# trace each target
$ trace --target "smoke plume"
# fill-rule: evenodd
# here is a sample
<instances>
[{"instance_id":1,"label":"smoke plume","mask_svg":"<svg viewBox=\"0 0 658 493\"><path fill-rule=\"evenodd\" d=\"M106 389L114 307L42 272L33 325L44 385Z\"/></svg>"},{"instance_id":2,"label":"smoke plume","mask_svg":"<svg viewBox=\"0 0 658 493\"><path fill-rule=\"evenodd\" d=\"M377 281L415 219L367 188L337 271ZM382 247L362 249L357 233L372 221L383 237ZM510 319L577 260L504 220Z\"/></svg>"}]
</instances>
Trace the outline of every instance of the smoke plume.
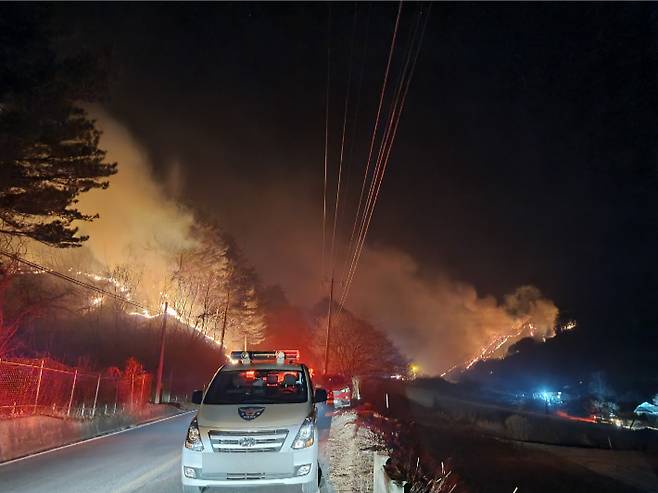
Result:
<instances>
[{"instance_id":1,"label":"smoke plume","mask_svg":"<svg viewBox=\"0 0 658 493\"><path fill-rule=\"evenodd\" d=\"M99 214L99 219L79 225L81 233L90 236L83 248L66 253L69 265L78 265L86 258L97 271L110 272L118 268L127 270L130 277L141 280L137 288L140 298L151 306L157 306L159 293L171 269L176 253L194 244L189 232L194 222L192 213L177 203L153 177L151 165L145 151L125 128L101 110L95 107L90 112L103 132L99 147L107 151L107 161L119 163L118 173L110 178L110 187L106 190L95 190L80 195L79 208L86 213Z\"/></svg>"},{"instance_id":2,"label":"smoke plume","mask_svg":"<svg viewBox=\"0 0 658 493\"><path fill-rule=\"evenodd\" d=\"M479 294L473 285L440 275L430 280L419 275L421 267L411 255L395 249L366 247L348 301L349 310L387 332L405 355L418 364L423 374L440 374L456 365L464 364L478 355L485 346L508 334L504 348L519 338L517 331L524 323L530 327L530 334L540 339L553 336L558 309L533 286L523 286L499 300L492 296ZM181 207L172 195L179 192L181 171L178 164L169 172L166 185L160 185L153 177L151 165L145 152L125 128L101 111L94 109L93 113L103 133L100 146L108 151L108 160L119 162L119 172L111 178L109 190L88 192L80 197L80 207L84 212L99 213L100 219L80 226L81 232L91 237L83 248L66 254L75 256L78 261L86 256L106 271L123 266L139 272L142 279L139 294L153 305L178 251L192 245L190 230L194 223L192 212ZM222 216L224 226L234 235L265 284L282 284L293 303L311 307L326 291L319 278L319 247L317 206L311 193L303 185L309 177L253 183L227 172L219 184L221 203L212 204L214 212ZM339 237L337 251L345 251L345 246Z\"/></svg>"},{"instance_id":3,"label":"smoke plume","mask_svg":"<svg viewBox=\"0 0 658 493\"><path fill-rule=\"evenodd\" d=\"M403 351L420 366L420 372L427 374L440 374L455 365L463 364L478 355L484 346L506 334L514 334L524 324L530 324L534 336L540 338L553 336L558 309L550 300L545 299L537 288L525 285L505 297L502 302L491 296L481 296L472 285L440 276L428 282L419 276L419 265L407 254L395 250L371 249L366 252L351 294L351 302L356 310L377 325L386 329ZM506 346L518 339L517 335L506 341Z\"/></svg>"}]
</instances>

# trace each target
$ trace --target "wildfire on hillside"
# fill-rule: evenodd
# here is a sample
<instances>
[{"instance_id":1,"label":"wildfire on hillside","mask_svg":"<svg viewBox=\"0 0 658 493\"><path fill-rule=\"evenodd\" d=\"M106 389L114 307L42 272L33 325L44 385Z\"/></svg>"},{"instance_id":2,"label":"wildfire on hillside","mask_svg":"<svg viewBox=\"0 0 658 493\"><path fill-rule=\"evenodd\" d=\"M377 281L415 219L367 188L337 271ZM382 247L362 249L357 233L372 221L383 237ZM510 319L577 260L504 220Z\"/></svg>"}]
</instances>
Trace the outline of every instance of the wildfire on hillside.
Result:
<instances>
[{"instance_id":1,"label":"wildfire on hillside","mask_svg":"<svg viewBox=\"0 0 658 493\"><path fill-rule=\"evenodd\" d=\"M451 367L442 373L440 377L448 377L455 372L470 370L477 362L492 359L499 359L505 356L510 346L521 339L529 337L537 340L537 333L535 325L530 321L523 321L511 329L509 333L498 335L483 345L476 355L464 362L456 364ZM552 334L544 334L538 339L542 342L554 337L558 334L570 331L576 329L576 322L571 320L555 328Z\"/></svg>"}]
</instances>

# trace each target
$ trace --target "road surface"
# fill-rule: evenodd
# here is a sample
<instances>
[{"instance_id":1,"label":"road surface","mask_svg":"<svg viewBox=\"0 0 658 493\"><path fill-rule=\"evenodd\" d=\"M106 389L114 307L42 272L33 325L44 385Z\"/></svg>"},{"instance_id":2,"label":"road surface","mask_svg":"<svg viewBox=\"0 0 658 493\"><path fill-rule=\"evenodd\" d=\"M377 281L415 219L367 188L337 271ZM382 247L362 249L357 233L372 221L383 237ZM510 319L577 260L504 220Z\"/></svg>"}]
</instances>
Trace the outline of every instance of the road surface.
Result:
<instances>
[{"instance_id":1,"label":"road surface","mask_svg":"<svg viewBox=\"0 0 658 493\"><path fill-rule=\"evenodd\" d=\"M31 457L11 463L0 465L0 492L5 493L128 493L132 492L157 493L180 493L180 458L183 439L194 413L187 413L158 422ZM321 454L331 423L331 416L319 409L320 418L318 422L321 435ZM322 493L334 491L327 485L323 485Z\"/></svg>"}]
</instances>

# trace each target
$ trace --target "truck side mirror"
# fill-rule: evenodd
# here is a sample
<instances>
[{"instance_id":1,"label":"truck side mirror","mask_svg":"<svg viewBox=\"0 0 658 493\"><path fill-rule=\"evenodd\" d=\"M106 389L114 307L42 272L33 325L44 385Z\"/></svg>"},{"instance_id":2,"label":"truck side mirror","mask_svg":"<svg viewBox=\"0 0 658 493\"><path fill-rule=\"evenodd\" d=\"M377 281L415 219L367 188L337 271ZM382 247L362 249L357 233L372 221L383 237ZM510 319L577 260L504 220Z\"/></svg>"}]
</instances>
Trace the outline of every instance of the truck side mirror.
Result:
<instances>
[{"instance_id":1,"label":"truck side mirror","mask_svg":"<svg viewBox=\"0 0 658 493\"><path fill-rule=\"evenodd\" d=\"M191 399L193 404L201 404L203 399L203 390L194 390L192 394L192 399Z\"/></svg>"},{"instance_id":2,"label":"truck side mirror","mask_svg":"<svg viewBox=\"0 0 658 493\"><path fill-rule=\"evenodd\" d=\"M315 390L314 401L316 403L326 402L327 400L327 392L325 389L319 388Z\"/></svg>"}]
</instances>

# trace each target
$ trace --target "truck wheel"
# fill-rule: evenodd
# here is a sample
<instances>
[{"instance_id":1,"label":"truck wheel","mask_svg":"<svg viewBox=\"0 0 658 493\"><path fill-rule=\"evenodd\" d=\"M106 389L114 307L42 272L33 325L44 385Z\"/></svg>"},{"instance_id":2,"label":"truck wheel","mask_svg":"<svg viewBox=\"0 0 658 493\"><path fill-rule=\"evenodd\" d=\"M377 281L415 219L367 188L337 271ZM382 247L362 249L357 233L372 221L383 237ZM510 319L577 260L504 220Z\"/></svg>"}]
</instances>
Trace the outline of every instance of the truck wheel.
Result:
<instances>
[{"instance_id":1,"label":"truck wheel","mask_svg":"<svg viewBox=\"0 0 658 493\"><path fill-rule=\"evenodd\" d=\"M321 485L322 479L322 470L319 463L318 464L318 487L322 486Z\"/></svg>"}]
</instances>

